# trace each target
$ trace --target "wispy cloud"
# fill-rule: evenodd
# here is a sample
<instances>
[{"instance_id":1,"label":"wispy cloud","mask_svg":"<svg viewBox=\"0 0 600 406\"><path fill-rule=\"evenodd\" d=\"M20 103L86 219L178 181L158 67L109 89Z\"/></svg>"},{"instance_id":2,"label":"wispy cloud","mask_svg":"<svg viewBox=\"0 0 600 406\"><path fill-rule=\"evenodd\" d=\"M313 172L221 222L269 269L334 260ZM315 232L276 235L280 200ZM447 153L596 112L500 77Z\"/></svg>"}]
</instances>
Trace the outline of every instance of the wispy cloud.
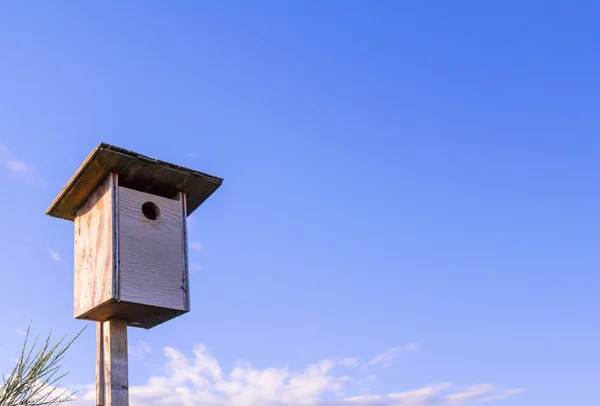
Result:
<instances>
[{"instance_id":1,"label":"wispy cloud","mask_svg":"<svg viewBox=\"0 0 600 406\"><path fill-rule=\"evenodd\" d=\"M60 254L51 248L47 246L46 245L46 249L51 258L55 261L61 264L66 264L65 262L60 255Z\"/></svg>"},{"instance_id":2,"label":"wispy cloud","mask_svg":"<svg viewBox=\"0 0 600 406\"><path fill-rule=\"evenodd\" d=\"M19 328L18 327L15 331L17 335L24 336L27 334L25 330Z\"/></svg>"},{"instance_id":3,"label":"wispy cloud","mask_svg":"<svg viewBox=\"0 0 600 406\"><path fill-rule=\"evenodd\" d=\"M211 355L205 346L197 345L190 356L174 348L164 347L165 364L163 374L149 378L145 384L130 387L130 404L135 405L155 406L167 404L174 406L196 405L201 406L246 406L250 405L271 406L295 406L300 405L327 406L390 406L394 405L417 406L456 406L492 400L501 400L520 393L522 389L502 389L490 384L473 385L462 388L448 382L431 384L417 389L370 395L350 393L356 382L367 383L375 380L348 376L343 369L354 358L343 358L336 360L324 360L296 370L287 367L258 369L245 362L239 362L229 371L223 371L219 361ZM83 398L74 402L76 406L92 405L95 398L94 385L89 385ZM362 388L369 392L371 388Z\"/></svg>"},{"instance_id":4,"label":"wispy cloud","mask_svg":"<svg viewBox=\"0 0 600 406\"><path fill-rule=\"evenodd\" d=\"M197 155L193 153L189 152L188 151L188 156L194 159L197 158Z\"/></svg>"},{"instance_id":5,"label":"wispy cloud","mask_svg":"<svg viewBox=\"0 0 600 406\"><path fill-rule=\"evenodd\" d=\"M16 157L14 153L4 144L0 143L0 165L3 166L15 176L30 185L42 188L45 188L45 182L39 175L33 165Z\"/></svg>"},{"instance_id":6,"label":"wispy cloud","mask_svg":"<svg viewBox=\"0 0 600 406\"><path fill-rule=\"evenodd\" d=\"M409 343L402 347L398 347L390 348L372 358L372 359L365 364L365 366L379 365L385 368L390 366L398 356L403 352L415 352L419 351L420 347L419 343Z\"/></svg>"},{"instance_id":7,"label":"wispy cloud","mask_svg":"<svg viewBox=\"0 0 600 406\"><path fill-rule=\"evenodd\" d=\"M203 244L199 241L194 241L189 244L189 247L193 250L198 252L202 252L204 249L204 248Z\"/></svg>"},{"instance_id":8,"label":"wispy cloud","mask_svg":"<svg viewBox=\"0 0 600 406\"><path fill-rule=\"evenodd\" d=\"M143 341L137 341L139 342L135 345L130 345L128 349L128 353L133 356L138 358L142 358L142 359L146 357L146 355L151 353L151 347L147 342Z\"/></svg>"},{"instance_id":9,"label":"wispy cloud","mask_svg":"<svg viewBox=\"0 0 600 406\"><path fill-rule=\"evenodd\" d=\"M387 394L388 395L362 396L358 396L347 398L346 400L356 405L368 405L389 406L396 405L419 406L454 406L471 404L479 402L486 402L494 400L503 400L513 395L523 392L523 389L517 389L503 390L491 384L482 384L464 388L458 388L453 391L455 384L448 382L432 384L419 389Z\"/></svg>"},{"instance_id":10,"label":"wispy cloud","mask_svg":"<svg viewBox=\"0 0 600 406\"><path fill-rule=\"evenodd\" d=\"M415 352L419 351L420 347L421 346L417 343L409 343L403 347L404 351L409 352Z\"/></svg>"},{"instance_id":11,"label":"wispy cloud","mask_svg":"<svg viewBox=\"0 0 600 406\"><path fill-rule=\"evenodd\" d=\"M482 398L482 401L487 402L493 401L504 400L511 396L519 394L524 392L524 389L520 388L516 388L518 389L499 390L501 391L495 390L494 393L489 393L485 394L486 396Z\"/></svg>"},{"instance_id":12,"label":"wispy cloud","mask_svg":"<svg viewBox=\"0 0 600 406\"><path fill-rule=\"evenodd\" d=\"M486 384L480 384L465 388L462 392L450 394L446 396L447 401L452 404L460 404L468 402L472 402L478 399L481 401L482 397L490 395L494 390L494 385Z\"/></svg>"},{"instance_id":13,"label":"wispy cloud","mask_svg":"<svg viewBox=\"0 0 600 406\"><path fill-rule=\"evenodd\" d=\"M395 360L400 350L399 346L394 348L391 348L376 356L365 365L381 365L385 367L389 366Z\"/></svg>"},{"instance_id":14,"label":"wispy cloud","mask_svg":"<svg viewBox=\"0 0 600 406\"><path fill-rule=\"evenodd\" d=\"M369 361L365 364L366 366L375 365L379 365L385 367L389 367L392 363L398 356L402 352L417 352L420 347L418 343L410 343L402 347L397 347L391 348L376 356Z\"/></svg>"}]
</instances>

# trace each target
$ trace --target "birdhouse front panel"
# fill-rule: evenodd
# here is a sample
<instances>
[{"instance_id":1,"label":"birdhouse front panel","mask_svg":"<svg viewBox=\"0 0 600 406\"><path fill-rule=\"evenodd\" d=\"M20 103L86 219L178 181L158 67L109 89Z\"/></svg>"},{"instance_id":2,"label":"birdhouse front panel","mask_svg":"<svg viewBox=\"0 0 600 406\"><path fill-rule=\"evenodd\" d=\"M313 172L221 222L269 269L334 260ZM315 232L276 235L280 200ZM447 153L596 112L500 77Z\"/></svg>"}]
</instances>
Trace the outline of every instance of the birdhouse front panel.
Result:
<instances>
[{"instance_id":1,"label":"birdhouse front panel","mask_svg":"<svg viewBox=\"0 0 600 406\"><path fill-rule=\"evenodd\" d=\"M183 199L178 200L170 199L122 187L119 187L118 199L119 231L119 300L141 304L181 310L186 310L186 261L184 225L185 217Z\"/></svg>"},{"instance_id":2,"label":"birdhouse front panel","mask_svg":"<svg viewBox=\"0 0 600 406\"><path fill-rule=\"evenodd\" d=\"M115 254L117 245L114 209L117 196L117 178L116 174L110 174L90 196L84 205L77 210L77 215L74 221L74 317L80 317L117 296L116 267L118 263L118 259Z\"/></svg>"}]
</instances>

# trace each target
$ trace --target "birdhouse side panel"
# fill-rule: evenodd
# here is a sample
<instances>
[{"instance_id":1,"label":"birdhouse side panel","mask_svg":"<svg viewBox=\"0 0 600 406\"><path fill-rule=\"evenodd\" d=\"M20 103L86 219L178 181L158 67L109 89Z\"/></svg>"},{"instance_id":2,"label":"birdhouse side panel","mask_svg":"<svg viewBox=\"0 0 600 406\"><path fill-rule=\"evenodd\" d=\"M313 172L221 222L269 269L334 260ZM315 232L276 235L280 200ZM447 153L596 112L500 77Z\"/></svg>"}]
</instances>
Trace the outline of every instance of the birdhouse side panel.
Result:
<instances>
[{"instance_id":1,"label":"birdhouse side panel","mask_svg":"<svg viewBox=\"0 0 600 406\"><path fill-rule=\"evenodd\" d=\"M182 202L122 187L119 187L119 245L120 267L119 300L139 304L186 311L184 291L183 231L184 219L182 212Z\"/></svg>"},{"instance_id":2,"label":"birdhouse side panel","mask_svg":"<svg viewBox=\"0 0 600 406\"><path fill-rule=\"evenodd\" d=\"M84 205L78 210L74 223L74 255L74 317L77 318L114 298L116 285L114 278L116 274L114 255L115 239L117 238L114 227L115 204L117 189L117 179L116 174L110 174L107 178L90 196Z\"/></svg>"}]
</instances>

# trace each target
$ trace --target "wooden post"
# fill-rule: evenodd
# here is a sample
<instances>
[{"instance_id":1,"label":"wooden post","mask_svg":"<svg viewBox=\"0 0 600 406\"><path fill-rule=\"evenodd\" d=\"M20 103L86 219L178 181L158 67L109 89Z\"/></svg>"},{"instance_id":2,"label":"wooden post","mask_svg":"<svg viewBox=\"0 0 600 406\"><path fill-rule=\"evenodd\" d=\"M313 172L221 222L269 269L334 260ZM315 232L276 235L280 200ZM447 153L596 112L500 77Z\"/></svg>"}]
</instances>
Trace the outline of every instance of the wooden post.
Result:
<instances>
[{"instance_id":1,"label":"wooden post","mask_svg":"<svg viewBox=\"0 0 600 406\"><path fill-rule=\"evenodd\" d=\"M129 406L128 387L128 364L127 341L127 321L111 319L107 321L97 323L97 355L96 378L96 402L97 406Z\"/></svg>"}]
</instances>

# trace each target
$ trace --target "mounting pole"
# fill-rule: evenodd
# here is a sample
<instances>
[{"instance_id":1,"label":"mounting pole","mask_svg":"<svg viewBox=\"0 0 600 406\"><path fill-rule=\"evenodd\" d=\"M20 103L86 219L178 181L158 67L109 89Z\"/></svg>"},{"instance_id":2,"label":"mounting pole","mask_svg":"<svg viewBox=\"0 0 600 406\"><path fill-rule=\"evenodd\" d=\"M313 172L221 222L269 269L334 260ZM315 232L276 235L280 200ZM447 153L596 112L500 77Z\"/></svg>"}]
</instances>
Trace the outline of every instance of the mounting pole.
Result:
<instances>
[{"instance_id":1,"label":"mounting pole","mask_svg":"<svg viewBox=\"0 0 600 406\"><path fill-rule=\"evenodd\" d=\"M129 406L128 385L127 321L112 319L104 322L97 322L97 329L96 396L96 406Z\"/></svg>"}]
</instances>

